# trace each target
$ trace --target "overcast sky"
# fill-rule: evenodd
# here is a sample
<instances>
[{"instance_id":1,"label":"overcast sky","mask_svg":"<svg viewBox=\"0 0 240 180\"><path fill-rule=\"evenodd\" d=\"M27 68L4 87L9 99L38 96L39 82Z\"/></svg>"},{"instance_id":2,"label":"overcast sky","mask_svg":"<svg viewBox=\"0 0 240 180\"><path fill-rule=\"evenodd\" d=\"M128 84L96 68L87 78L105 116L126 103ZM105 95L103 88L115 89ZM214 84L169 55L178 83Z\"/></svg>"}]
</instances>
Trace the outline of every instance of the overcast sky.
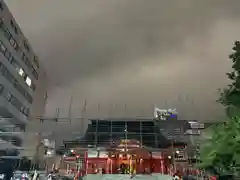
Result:
<instances>
[{"instance_id":1,"label":"overcast sky","mask_svg":"<svg viewBox=\"0 0 240 180\"><path fill-rule=\"evenodd\" d=\"M44 65L50 81L49 100L47 107L47 114L52 115L55 108L59 107L61 116L67 116L70 94L73 93L73 116L80 116L80 111L86 98L88 107L88 113L94 117L98 112L102 116L117 116L132 115L147 116L152 115L152 103L161 108L168 107L176 108L181 114L182 119L216 120L223 115L221 107L215 103L217 96L217 88L223 87L228 83L224 73L229 71L231 63L227 58L233 44L240 37L240 0L120 0L7 0L6 2L20 26ZM110 111L111 104L115 104L115 110ZM128 112L123 111L125 102L127 106ZM97 113L96 109L99 102L101 107Z\"/></svg>"}]
</instances>

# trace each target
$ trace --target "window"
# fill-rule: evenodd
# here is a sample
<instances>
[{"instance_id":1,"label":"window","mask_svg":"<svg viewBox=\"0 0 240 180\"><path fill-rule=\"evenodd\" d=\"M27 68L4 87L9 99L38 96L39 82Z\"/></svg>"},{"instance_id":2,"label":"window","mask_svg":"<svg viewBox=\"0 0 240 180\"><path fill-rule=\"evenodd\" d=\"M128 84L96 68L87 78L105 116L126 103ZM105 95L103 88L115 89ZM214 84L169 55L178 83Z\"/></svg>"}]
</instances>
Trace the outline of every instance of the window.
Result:
<instances>
[{"instance_id":1,"label":"window","mask_svg":"<svg viewBox=\"0 0 240 180\"><path fill-rule=\"evenodd\" d=\"M18 34L18 30L16 26L14 29L14 30L16 34Z\"/></svg>"},{"instance_id":2,"label":"window","mask_svg":"<svg viewBox=\"0 0 240 180\"><path fill-rule=\"evenodd\" d=\"M13 20L11 20L10 23L13 29L15 26Z\"/></svg>"},{"instance_id":3,"label":"window","mask_svg":"<svg viewBox=\"0 0 240 180\"><path fill-rule=\"evenodd\" d=\"M32 99L31 95L24 90L24 89L17 81L13 76L3 64L0 64L0 72L15 88L31 103L32 103Z\"/></svg>"},{"instance_id":4,"label":"window","mask_svg":"<svg viewBox=\"0 0 240 180\"><path fill-rule=\"evenodd\" d=\"M2 23L3 32L4 30L4 35L9 41L13 48L17 51L19 48L19 47L16 41L12 36L12 35L9 30L5 27L4 27Z\"/></svg>"},{"instance_id":5,"label":"window","mask_svg":"<svg viewBox=\"0 0 240 180\"><path fill-rule=\"evenodd\" d=\"M24 45L25 49L29 52L30 50L28 45L26 41L24 41Z\"/></svg>"},{"instance_id":6,"label":"window","mask_svg":"<svg viewBox=\"0 0 240 180\"><path fill-rule=\"evenodd\" d=\"M21 110L22 113L27 116L29 115L29 108L23 106Z\"/></svg>"},{"instance_id":7,"label":"window","mask_svg":"<svg viewBox=\"0 0 240 180\"><path fill-rule=\"evenodd\" d=\"M5 37L9 40L11 36L11 34L7 28L4 28L4 33Z\"/></svg>"},{"instance_id":8,"label":"window","mask_svg":"<svg viewBox=\"0 0 240 180\"><path fill-rule=\"evenodd\" d=\"M5 57L9 60L11 60L11 55L12 57L11 53L7 50L5 52Z\"/></svg>"},{"instance_id":9,"label":"window","mask_svg":"<svg viewBox=\"0 0 240 180\"><path fill-rule=\"evenodd\" d=\"M34 92L36 90L36 86L33 82L31 85L31 88Z\"/></svg>"},{"instance_id":10,"label":"window","mask_svg":"<svg viewBox=\"0 0 240 180\"><path fill-rule=\"evenodd\" d=\"M11 53L7 51L7 50L1 41L0 42L0 52L1 50L3 54L4 52L5 57L8 58L8 59L10 62L14 67L20 76L22 76L24 80L28 85L30 87L34 90L36 89L35 85L32 86L32 84L33 84L31 80L26 74L23 68L21 68L20 64L13 58L15 57L12 57ZM2 73L10 82L10 79L13 79L13 77L9 77L10 72L9 74L8 70L4 67L3 66ZM14 80L13 81L14 83ZM22 91L22 88L21 89Z\"/></svg>"},{"instance_id":11,"label":"window","mask_svg":"<svg viewBox=\"0 0 240 180\"><path fill-rule=\"evenodd\" d=\"M2 27L3 23L3 19L1 17L0 19L0 27Z\"/></svg>"},{"instance_id":12,"label":"window","mask_svg":"<svg viewBox=\"0 0 240 180\"><path fill-rule=\"evenodd\" d=\"M32 82L30 78L28 77L27 76L26 81L27 84L30 88L32 83Z\"/></svg>"},{"instance_id":13,"label":"window","mask_svg":"<svg viewBox=\"0 0 240 180\"><path fill-rule=\"evenodd\" d=\"M4 44L0 41L0 51L7 59L11 61L12 56L10 52L8 51L7 50L7 49Z\"/></svg>"},{"instance_id":14,"label":"window","mask_svg":"<svg viewBox=\"0 0 240 180\"><path fill-rule=\"evenodd\" d=\"M12 38L14 37L10 37L9 41L12 46L14 47L15 43L16 43L14 39Z\"/></svg>"},{"instance_id":15,"label":"window","mask_svg":"<svg viewBox=\"0 0 240 180\"><path fill-rule=\"evenodd\" d=\"M9 92L6 96L7 101L10 101L12 97L12 94L10 93Z\"/></svg>"},{"instance_id":16,"label":"window","mask_svg":"<svg viewBox=\"0 0 240 180\"><path fill-rule=\"evenodd\" d=\"M25 96L27 100L28 100L31 104L33 100L31 96L27 93L25 93Z\"/></svg>"},{"instance_id":17,"label":"window","mask_svg":"<svg viewBox=\"0 0 240 180\"><path fill-rule=\"evenodd\" d=\"M23 68L21 68L20 64L13 58L12 57L11 63L14 67L20 76L24 77L25 75L25 70L24 72Z\"/></svg>"},{"instance_id":18,"label":"window","mask_svg":"<svg viewBox=\"0 0 240 180\"><path fill-rule=\"evenodd\" d=\"M22 105L22 104L17 98L12 95L9 101L12 105L16 107L19 111L21 111Z\"/></svg>"},{"instance_id":19,"label":"window","mask_svg":"<svg viewBox=\"0 0 240 180\"><path fill-rule=\"evenodd\" d=\"M24 76L24 71L21 67L18 71L18 72L20 76Z\"/></svg>"},{"instance_id":20,"label":"window","mask_svg":"<svg viewBox=\"0 0 240 180\"><path fill-rule=\"evenodd\" d=\"M24 52L22 52L22 57L21 58L23 61L24 63L25 61L26 56Z\"/></svg>"},{"instance_id":21,"label":"window","mask_svg":"<svg viewBox=\"0 0 240 180\"><path fill-rule=\"evenodd\" d=\"M15 45L14 43L13 47L15 50L16 51L20 50L19 49L19 47L17 43L16 42L15 40Z\"/></svg>"},{"instance_id":22,"label":"window","mask_svg":"<svg viewBox=\"0 0 240 180\"><path fill-rule=\"evenodd\" d=\"M11 141L13 145L17 146L21 146L22 144L22 140L16 137L13 137Z\"/></svg>"},{"instance_id":23,"label":"window","mask_svg":"<svg viewBox=\"0 0 240 180\"><path fill-rule=\"evenodd\" d=\"M27 116L29 115L29 108L23 106L23 104L14 96L10 93L9 92L5 98L8 100L6 101L8 101L14 106L22 113Z\"/></svg>"},{"instance_id":24,"label":"window","mask_svg":"<svg viewBox=\"0 0 240 180\"><path fill-rule=\"evenodd\" d=\"M39 76L36 70L33 68L33 72L32 72L34 77L36 77L34 78L38 80L38 76Z\"/></svg>"},{"instance_id":25,"label":"window","mask_svg":"<svg viewBox=\"0 0 240 180\"><path fill-rule=\"evenodd\" d=\"M0 95L2 93L4 89L4 85L0 84Z\"/></svg>"},{"instance_id":26,"label":"window","mask_svg":"<svg viewBox=\"0 0 240 180\"><path fill-rule=\"evenodd\" d=\"M0 41L0 49L1 53L5 55L6 49L5 45Z\"/></svg>"},{"instance_id":27,"label":"window","mask_svg":"<svg viewBox=\"0 0 240 180\"><path fill-rule=\"evenodd\" d=\"M15 68L18 74L23 77L24 80L27 85L34 91L35 91L35 87L36 88L34 83L32 83L31 79L28 77L23 68L22 69L20 65L13 57L11 61L12 64Z\"/></svg>"},{"instance_id":28,"label":"window","mask_svg":"<svg viewBox=\"0 0 240 180\"><path fill-rule=\"evenodd\" d=\"M16 39L13 39L12 35L9 40L10 43L13 48L17 51L18 49L18 45L15 40Z\"/></svg>"},{"instance_id":29,"label":"window","mask_svg":"<svg viewBox=\"0 0 240 180\"><path fill-rule=\"evenodd\" d=\"M0 11L4 10L3 9L3 5L0 1Z\"/></svg>"},{"instance_id":30,"label":"window","mask_svg":"<svg viewBox=\"0 0 240 180\"><path fill-rule=\"evenodd\" d=\"M38 68L39 68L39 64L37 56L34 56L33 60L37 67Z\"/></svg>"},{"instance_id":31,"label":"window","mask_svg":"<svg viewBox=\"0 0 240 180\"><path fill-rule=\"evenodd\" d=\"M2 64L1 68L1 72L4 77L11 83L13 83L14 80L13 77L4 65Z\"/></svg>"},{"instance_id":32,"label":"window","mask_svg":"<svg viewBox=\"0 0 240 180\"><path fill-rule=\"evenodd\" d=\"M23 51L22 55L22 59L24 63L25 63L27 67L31 67L31 64L29 60Z\"/></svg>"}]
</instances>

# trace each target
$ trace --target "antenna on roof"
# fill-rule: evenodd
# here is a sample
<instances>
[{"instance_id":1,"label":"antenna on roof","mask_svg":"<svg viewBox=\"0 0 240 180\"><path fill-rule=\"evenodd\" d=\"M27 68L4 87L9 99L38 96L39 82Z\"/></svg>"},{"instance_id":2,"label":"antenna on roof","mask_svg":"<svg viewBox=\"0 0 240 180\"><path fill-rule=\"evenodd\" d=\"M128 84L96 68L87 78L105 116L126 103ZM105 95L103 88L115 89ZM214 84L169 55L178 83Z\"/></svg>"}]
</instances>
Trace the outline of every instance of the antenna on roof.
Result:
<instances>
[{"instance_id":1,"label":"antenna on roof","mask_svg":"<svg viewBox=\"0 0 240 180\"><path fill-rule=\"evenodd\" d=\"M59 118L59 113L60 109L58 108L56 108L55 115L55 121L58 122Z\"/></svg>"},{"instance_id":2,"label":"antenna on roof","mask_svg":"<svg viewBox=\"0 0 240 180\"><path fill-rule=\"evenodd\" d=\"M87 116L87 101L85 97L84 104L84 105L81 111L81 118L82 116L81 121L81 128L82 132L84 132L85 126L85 122L87 122L88 121Z\"/></svg>"},{"instance_id":3,"label":"antenna on roof","mask_svg":"<svg viewBox=\"0 0 240 180\"><path fill-rule=\"evenodd\" d=\"M72 118L72 110L71 112L72 106L73 97L73 93L72 91L70 98L70 102L69 107L68 116L70 124L71 124Z\"/></svg>"},{"instance_id":4,"label":"antenna on roof","mask_svg":"<svg viewBox=\"0 0 240 180\"><path fill-rule=\"evenodd\" d=\"M167 100L165 100L164 105L165 107L163 108L168 109L168 104Z\"/></svg>"},{"instance_id":5,"label":"antenna on roof","mask_svg":"<svg viewBox=\"0 0 240 180\"><path fill-rule=\"evenodd\" d=\"M100 110L100 103L98 101L97 106L97 117L100 117L100 113L101 115Z\"/></svg>"},{"instance_id":6,"label":"antenna on roof","mask_svg":"<svg viewBox=\"0 0 240 180\"><path fill-rule=\"evenodd\" d=\"M125 117L124 118L128 117L127 116L127 105L125 101L124 106L124 115Z\"/></svg>"}]
</instances>

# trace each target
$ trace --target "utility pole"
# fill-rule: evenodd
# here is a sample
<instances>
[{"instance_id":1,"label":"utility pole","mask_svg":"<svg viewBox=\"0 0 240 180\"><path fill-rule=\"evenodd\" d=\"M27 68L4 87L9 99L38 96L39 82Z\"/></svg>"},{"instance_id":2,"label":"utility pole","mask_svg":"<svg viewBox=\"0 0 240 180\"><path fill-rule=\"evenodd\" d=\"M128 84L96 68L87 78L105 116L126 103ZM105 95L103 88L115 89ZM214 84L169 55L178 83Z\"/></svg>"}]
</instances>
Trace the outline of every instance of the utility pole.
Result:
<instances>
[{"instance_id":1,"label":"utility pole","mask_svg":"<svg viewBox=\"0 0 240 180\"><path fill-rule=\"evenodd\" d=\"M142 132L142 121L140 121L140 145L141 149L143 146L143 142L141 141L143 141Z\"/></svg>"},{"instance_id":2,"label":"utility pole","mask_svg":"<svg viewBox=\"0 0 240 180\"><path fill-rule=\"evenodd\" d=\"M127 122L125 122L125 130L124 128L125 134L125 152L127 152L127 138L128 140L127 133L128 133Z\"/></svg>"},{"instance_id":3,"label":"utility pole","mask_svg":"<svg viewBox=\"0 0 240 180\"><path fill-rule=\"evenodd\" d=\"M176 165L175 152L174 143L173 138L172 136L171 143L171 151L172 155L173 167L175 173L176 171Z\"/></svg>"}]
</instances>

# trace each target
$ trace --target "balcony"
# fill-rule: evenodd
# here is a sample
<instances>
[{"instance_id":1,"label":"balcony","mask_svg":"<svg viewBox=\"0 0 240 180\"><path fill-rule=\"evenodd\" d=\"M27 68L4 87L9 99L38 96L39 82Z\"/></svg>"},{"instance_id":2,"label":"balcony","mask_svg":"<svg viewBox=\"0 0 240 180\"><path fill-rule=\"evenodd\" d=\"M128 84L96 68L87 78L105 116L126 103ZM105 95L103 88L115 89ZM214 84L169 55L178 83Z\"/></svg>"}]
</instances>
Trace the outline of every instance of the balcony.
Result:
<instances>
[{"instance_id":1,"label":"balcony","mask_svg":"<svg viewBox=\"0 0 240 180\"><path fill-rule=\"evenodd\" d=\"M16 124L27 124L29 122L28 117L21 113L16 107L11 104L2 96L0 96L0 115L3 117L13 118L11 119L11 123Z\"/></svg>"},{"instance_id":2,"label":"balcony","mask_svg":"<svg viewBox=\"0 0 240 180\"><path fill-rule=\"evenodd\" d=\"M17 147L15 146L10 142L5 141L1 139L0 140L0 150L13 149L17 149Z\"/></svg>"},{"instance_id":3,"label":"balcony","mask_svg":"<svg viewBox=\"0 0 240 180\"><path fill-rule=\"evenodd\" d=\"M26 92L25 89L21 88L19 89L18 87L14 86L13 80L12 77L8 77L8 79L1 74L3 73L0 73L0 85L1 83L4 87L4 91L6 92L5 94L9 92L13 93L18 99L20 101L24 104L22 105L29 106L30 104L29 102L23 94L27 93ZM7 74L10 76L12 75Z\"/></svg>"},{"instance_id":4,"label":"balcony","mask_svg":"<svg viewBox=\"0 0 240 180\"><path fill-rule=\"evenodd\" d=\"M23 139L24 137L23 132L10 132L4 131L1 127L0 130L0 138L3 137L17 137L15 138Z\"/></svg>"}]
</instances>

